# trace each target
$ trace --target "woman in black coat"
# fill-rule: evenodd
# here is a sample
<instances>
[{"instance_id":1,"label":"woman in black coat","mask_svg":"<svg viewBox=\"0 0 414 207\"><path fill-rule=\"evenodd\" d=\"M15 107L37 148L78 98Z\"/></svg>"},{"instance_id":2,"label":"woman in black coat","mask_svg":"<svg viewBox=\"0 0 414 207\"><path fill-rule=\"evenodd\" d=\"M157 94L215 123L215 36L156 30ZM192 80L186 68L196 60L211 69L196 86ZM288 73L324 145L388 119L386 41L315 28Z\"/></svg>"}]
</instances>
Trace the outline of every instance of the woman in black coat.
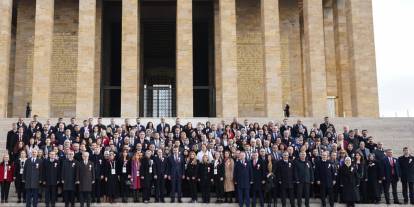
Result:
<instances>
[{"instance_id":1,"label":"woman in black coat","mask_svg":"<svg viewBox=\"0 0 414 207\"><path fill-rule=\"evenodd\" d=\"M203 203L209 203L210 201L210 192L211 184L213 180L212 177L213 171L211 163L209 163L207 154L205 154L202 159L202 161L198 168L198 181L199 181L202 194L202 197Z\"/></svg>"},{"instance_id":2,"label":"woman in black coat","mask_svg":"<svg viewBox=\"0 0 414 207\"><path fill-rule=\"evenodd\" d=\"M367 177L368 181L367 182L367 186L369 186L369 191L367 191L367 196L369 204L370 203L375 203L375 204L379 203L380 199L381 199L380 194L380 188L382 181L383 174L383 170L379 161L375 159L375 155L373 153L368 156L367 169Z\"/></svg>"},{"instance_id":3,"label":"woman in black coat","mask_svg":"<svg viewBox=\"0 0 414 207\"><path fill-rule=\"evenodd\" d=\"M115 160L115 156L113 152L110 152L108 161L107 162L105 166L105 179L106 183L105 188L106 186L106 191L107 201L111 203L113 203L115 198L118 196L119 186L119 182L118 175L116 171L117 167L116 166L117 164Z\"/></svg>"},{"instance_id":4,"label":"woman in black coat","mask_svg":"<svg viewBox=\"0 0 414 207\"><path fill-rule=\"evenodd\" d=\"M128 199L130 190L129 192L131 174L130 171L131 167L130 166L130 162L127 150L124 150L121 155L117 161L116 165L117 169L117 173L120 177L120 191L122 198L122 202L125 203L127 202L127 197Z\"/></svg>"},{"instance_id":5,"label":"woman in black coat","mask_svg":"<svg viewBox=\"0 0 414 207\"><path fill-rule=\"evenodd\" d=\"M197 201L197 179L198 163L196 157L196 155L194 151L191 151L188 159L185 165L185 176L187 181L188 181L190 192L191 201L189 202L196 203Z\"/></svg>"},{"instance_id":6,"label":"woman in black coat","mask_svg":"<svg viewBox=\"0 0 414 207\"><path fill-rule=\"evenodd\" d=\"M141 163L140 169L141 183L143 198L143 202L147 204L150 200L151 193L152 183L154 176L156 176L156 171L155 167L154 162L151 158L152 152L149 150L147 150L144 157L142 158Z\"/></svg>"},{"instance_id":7,"label":"woman in black coat","mask_svg":"<svg viewBox=\"0 0 414 207\"><path fill-rule=\"evenodd\" d=\"M15 159L15 169L14 173L15 181L15 188L17 193L18 201L16 202L21 203L23 197L23 202L25 202L26 198L25 189L25 184L22 180L24 170L24 166L27 159L26 152L25 150L21 150L23 151L19 152L20 156L20 158Z\"/></svg>"},{"instance_id":8,"label":"woman in black coat","mask_svg":"<svg viewBox=\"0 0 414 207\"><path fill-rule=\"evenodd\" d=\"M366 203L367 201L367 167L365 163L366 163L363 156L358 152L356 153L355 154L355 167L357 168L357 172L358 180L357 182L359 186L358 188L359 194L358 200L362 203Z\"/></svg>"},{"instance_id":9,"label":"woman in black coat","mask_svg":"<svg viewBox=\"0 0 414 207\"><path fill-rule=\"evenodd\" d=\"M358 200L357 183L358 182L357 169L352 165L350 156L345 159L345 165L341 166L339 170L340 181L340 185L342 189L342 198L343 202L345 202L347 207L353 207Z\"/></svg>"},{"instance_id":10,"label":"woman in black coat","mask_svg":"<svg viewBox=\"0 0 414 207\"><path fill-rule=\"evenodd\" d=\"M213 173L214 187L217 198L216 202L218 203L222 203L223 202L224 194L224 173L225 175L224 168L224 164L221 158L220 152L215 152L214 157L213 164L212 162L213 169Z\"/></svg>"}]
</instances>

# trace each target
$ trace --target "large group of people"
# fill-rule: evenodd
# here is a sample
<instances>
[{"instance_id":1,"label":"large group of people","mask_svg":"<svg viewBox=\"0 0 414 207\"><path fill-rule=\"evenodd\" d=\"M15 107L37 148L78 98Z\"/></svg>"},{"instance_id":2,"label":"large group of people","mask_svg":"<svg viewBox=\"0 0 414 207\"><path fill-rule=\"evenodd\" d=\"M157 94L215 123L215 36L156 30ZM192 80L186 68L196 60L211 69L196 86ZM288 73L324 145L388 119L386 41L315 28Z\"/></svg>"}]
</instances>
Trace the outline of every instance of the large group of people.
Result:
<instances>
[{"instance_id":1,"label":"large group of people","mask_svg":"<svg viewBox=\"0 0 414 207\"><path fill-rule=\"evenodd\" d=\"M291 206L309 206L309 198L320 199L322 206L333 205L337 202L344 203L348 206L353 206L357 203L379 203L384 193L385 203L390 204L390 187L395 205L400 203L397 192L397 183L402 182L403 202L414 204L414 162L408 148L403 148L403 155L397 158L393 156L393 149L385 149L381 142L376 143L366 130L354 129L344 126L340 133L326 116L323 123L306 126L299 120L290 126L286 117L281 123L270 121L264 124L250 123L248 119L240 123L236 117L231 122L209 123L197 123L194 127L191 122L182 125L180 118L176 118L175 123L170 125L162 117L156 125L150 121L144 126L140 119L124 119L120 126L112 118L109 125L103 124L102 118L85 120L79 126L73 117L68 124L61 119L52 124L50 119L41 124L36 114L28 124L19 118L7 135L7 151L0 165L1 203L8 203L10 185L14 182L18 203L26 203L26 206L36 206L38 202L45 202L46 206L54 206L61 197L66 206L74 206L77 201L81 206L104 202L165 202L164 197L170 197L169 202L182 202L182 197L189 197L191 202L209 203L212 196L215 203L228 203L237 202L241 206L277 206L278 202L285 207L288 201Z\"/></svg>"}]
</instances>

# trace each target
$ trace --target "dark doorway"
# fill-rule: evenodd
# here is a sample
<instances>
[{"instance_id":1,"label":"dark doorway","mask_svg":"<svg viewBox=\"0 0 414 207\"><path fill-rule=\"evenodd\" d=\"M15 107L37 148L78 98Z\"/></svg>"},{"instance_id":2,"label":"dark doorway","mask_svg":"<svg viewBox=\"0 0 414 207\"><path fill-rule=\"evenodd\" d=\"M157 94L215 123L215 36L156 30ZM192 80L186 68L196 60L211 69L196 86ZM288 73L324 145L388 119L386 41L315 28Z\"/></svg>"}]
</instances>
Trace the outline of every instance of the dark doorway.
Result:
<instances>
[{"instance_id":1,"label":"dark doorway","mask_svg":"<svg viewBox=\"0 0 414 207\"><path fill-rule=\"evenodd\" d=\"M176 116L176 95L175 91L176 81L176 73L175 69L176 61L176 4L174 1L166 2L159 2L143 1L141 4L141 54L142 72L140 104L140 115L146 117L159 117L163 116L167 117Z\"/></svg>"},{"instance_id":2,"label":"dark doorway","mask_svg":"<svg viewBox=\"0 0 414 207\"><path fill-rule=\"evenodd\" d=\"M194 99L193 103L194 113L194 117L215 117L215 96L214 63L214 8L213 1L206 2L200 1L194 1L193 10L193 84L194 89L193 92Z\"/></svg>"},{"instance_id":3,"label":"dark doorway","mask_svg":"<svg viewBox=\"0 0 414 207\"><path fill-rule=\"evenodd\" d=\"M121 29L122 7L121 2L111 2L103 1L102 42L102 62L101 85L101 108L100 114L104 117L120 117L121 93Z\"/></svg>"}]
</instances>

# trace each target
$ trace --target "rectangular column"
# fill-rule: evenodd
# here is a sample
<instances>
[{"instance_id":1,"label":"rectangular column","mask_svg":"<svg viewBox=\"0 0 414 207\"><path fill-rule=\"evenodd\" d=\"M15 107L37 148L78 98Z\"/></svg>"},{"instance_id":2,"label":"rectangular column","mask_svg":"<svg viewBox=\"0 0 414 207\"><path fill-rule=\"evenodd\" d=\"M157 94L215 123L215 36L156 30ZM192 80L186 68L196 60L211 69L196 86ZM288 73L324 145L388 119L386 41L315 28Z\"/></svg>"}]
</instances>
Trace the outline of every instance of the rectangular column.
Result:
<instances>
[{"instance_id":1,"label":"rectangular column","mask_svg":"<svg viewBox=\"0 0 414 207\"><path fill-rule=\"evenodd\" d=\"M192 5L192 0L177 0L176 27L176 93L176 97L177 117L193 117L193 36Z\"/></svg>"},{"instance_id":2,"label":"rectangular column","mask_svg":"<svg viewBox=\"0 0 414 207\"><path fill-rule=\"evenodd\" d=\"M95 71L95 49L96 5L96 0L80 0L79 3L79 20L78 43L78 62L77 79L76 112L76 116L84 118L91 117L93 116L94 108L94 85L95 77L94 79Z\"/></svg>"},{"instance_id":3,"label":"rectangular column","mask_svg":"<svg viewBox=\"0 0 414 207\"><path fill-rule=\"evenodd\" d=\"M11 31L13 0L2 0L0 3L0 12L1 16L0 21L0 76L0 118L6 118L7 116L8 95L10 59L11 32Z\"/></svg>"},{"instance_id":4,"label":"rectangular column","mask_svg":"<svg viewBox=\"0 0 414 207\"><path fill-rule=\"evenodd\" d=\"M139 82L140 67L139 60L140 62L139 47L140 43L139 34L140 31L139 26L140 25L139 21L140 17L139 12L139 1L135 0L123 0L122 3L122 67L121 75L121 117L134 117L138 116L139 112Z\"/></svg>"},{"instance_id":5,"label":"rectangular column","mask_svg":"<svg viewBox=\"0 0 414 207\"><path fill-rule=\"evenodd\" d=\"M37 0L36 3L35 26L34 53L32 92L32 114L36 114L42 117L50 117L50 73L52 65L52 49L53 39L54 17L54 0Z\"/></svg>"},{"instance_id":6,"label":"rectangular column","mask_svg":"<svg viewBox=\"0 0 414 207\"><path fill-rule=\"evenodd\" d=\"M353 84L351 89L353 98L352 101L352 115L360 117L379 117L378 91L376 71L375 52L373 27L372 4L372 0L366 0L362 1L358 0L351 0L346 1L347 13L348 34L350 66L351 66L351 79Z\"/></svg>"},{"instance_id":7,"label":"rectangular column","mask_svg":"<svg viewBox=\"0 0 414 207\"><path fill-rule=\"evenodd\" d=\"M352 98L351 89L350 70L348 46L348 36L346 14L346 9L345 4L346 0L337 0L333 2L334 29L336 62L337 72L338 98L338 112L339 116L346 117L352 117Z\"/></svg>"},{"instance_id":8,"label":"rectangular column","mask_svg":"<svg viewBox=\"0 0 414 207\"><path fill-rule=\"evenodd\" d=\"M316 0L303 0L304 38L306 56L304 54L306 64L304 64L306 73L304 74L308 77L306 91L308 95L307 100L307 115L313 117L319 117L326 116L327 112L327 99L326 80L326 76L324 36L323 11L322 1Z\"/></svg>"},{"instance_id":9,"label":"rectangular column","mask_svg":"<svg viewBox=\"0 0 414 207\"><path fill-rule=\"evenodd\" d=\"M263 54L264 68L265 98L265 117L282 117L283 115L282 108L283 110L282 100L281 65L280 45L279 10L279 0L261 0L261 17L263 36Z\"/></svg>"},{"instance_id":10,"label":"rectangular column","mask_svg":"<svg viewBox=\"0 0 414 207\"><path fill-rule=\"evenodd\" d=\"M220 53L219 59L221 65L220 70L220 78L219 83L221 87L221 102L216 104L222 106L216 108L222 110L217 113L222 115L220 116L224 118L237 117L238 115L238 103L237 58L237 45L236 22L236 4L235 0L219 0L219 33L220 33L218 41L219 41L220 48L217 48Z\"/></svg>"}]
</instances>

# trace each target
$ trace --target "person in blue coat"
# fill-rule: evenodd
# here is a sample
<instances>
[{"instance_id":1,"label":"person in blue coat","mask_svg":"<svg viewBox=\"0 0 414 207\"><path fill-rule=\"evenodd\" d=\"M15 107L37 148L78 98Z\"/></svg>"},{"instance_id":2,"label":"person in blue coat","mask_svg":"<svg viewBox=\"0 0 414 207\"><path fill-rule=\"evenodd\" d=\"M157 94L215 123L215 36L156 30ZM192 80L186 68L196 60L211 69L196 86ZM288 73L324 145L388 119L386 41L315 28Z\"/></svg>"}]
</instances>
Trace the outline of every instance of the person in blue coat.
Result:
<instances>
[{"instance_id":1,"label":"person in blue coat","mask_svg":"<svg viewBox=\"0 0 414 207\"><path fill-rule=\"evenodd\" d=\"M251 206L250 205L250 199L249 194L250 186L253 182L252 178L253 171L252 173L252 168L251 163L246 160L246 156L245 152L240 152L239 156L239 160L235 163L234 171L234 175L233 175L236 186L237 184L237 189L239 205L241 207L243 207L243 203L247 207Z\"/></svg>"},{"instance_id":2,"label":"person in blue coat","mask_svg":"<svg viewBox=\"0 0 414 207\"><path fill-rule=\"evenodd\" d=\"M400 174L400 168L399 164L398 159L393 157L393 151L390 149L385 150L386 156L383 160L383 167L384 171L383 184L385 199L387 204L390 204L390 199L389 192L390 186L392 187L392 191L394 202L394 204L400 204L398 197L397 190L397 184L399 180Z\"/></svg>"},{"instance_id":3,"label":"person in blue coat","mask_svg":"<svg viewBox=\"0 0 414 207\"><path fill-rule=\"evenodd\" d=\"M184 158L179 154L179 150L178 146L173 148L173 153L168 159L168 170L167 175L168 173L168 178L171 182L171 203L175 203L175 196L177 193L178 202L182 204L181 196L182 198L181 184L182 179L184 179Z\"/></svg>"}]
</instances>

